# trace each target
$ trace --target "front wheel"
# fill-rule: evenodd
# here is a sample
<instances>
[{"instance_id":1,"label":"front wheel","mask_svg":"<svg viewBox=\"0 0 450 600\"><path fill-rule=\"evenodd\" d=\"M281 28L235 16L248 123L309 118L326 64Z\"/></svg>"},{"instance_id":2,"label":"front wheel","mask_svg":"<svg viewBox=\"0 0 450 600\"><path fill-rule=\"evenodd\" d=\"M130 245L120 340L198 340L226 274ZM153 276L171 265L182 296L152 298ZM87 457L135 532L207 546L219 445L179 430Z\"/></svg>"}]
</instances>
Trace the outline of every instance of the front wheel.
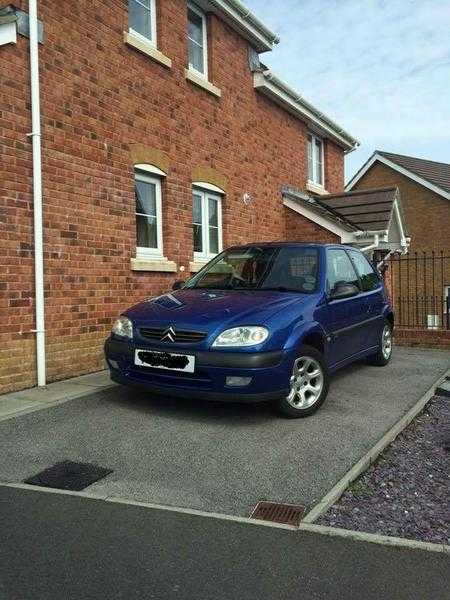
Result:
<instances>
[{"instance_id":1,"label":"front wheel","mask_svg":"<svg viewBox=\"0 0 450 600\"><path fill-rule=\"evenodd\" d=\"M393 344L393 334L392 327L389 321L385 320L380 339L378 352L368 358L369 365L370 364L377 366L386 366L389 362L391 358L392 354Z\"/></svg>"},{"instance_id":2,"label":"front wheel","mask_svg":"<svg viewBox=\"0 0 450 600\"><path fill-rule=\"evenodd\" d=\"M327 367L321 353L314 348L305 345L300 348L298 356L294 362L289 384L290 390L287 396L277 401L276 408L284 415L291 418L299 418L308 416L314 413L322 405L326 398L329 386L329 376Z\"/></svg>"}]
</instances>

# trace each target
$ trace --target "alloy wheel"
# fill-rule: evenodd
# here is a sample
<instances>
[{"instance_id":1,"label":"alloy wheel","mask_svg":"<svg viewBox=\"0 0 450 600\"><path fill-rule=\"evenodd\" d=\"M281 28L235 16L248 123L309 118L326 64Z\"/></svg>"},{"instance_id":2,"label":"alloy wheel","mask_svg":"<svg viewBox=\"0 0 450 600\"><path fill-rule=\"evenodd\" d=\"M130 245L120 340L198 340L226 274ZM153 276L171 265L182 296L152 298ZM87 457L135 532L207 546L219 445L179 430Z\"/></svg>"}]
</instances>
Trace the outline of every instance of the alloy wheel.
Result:
<instances>
[{"instance_id":1,"label":"alloy wheel","mask_svg":"<svg viewBox=\"0 0 450 600\"><path fill-rule=\"evenodd\" d=\"M286 399L291 406L297 409L305 409L310 407L318 401L324 386L324 376L322 368L319 362L312 357L302 356L294 361L293 372L290 381L290 391Z\"/></svg>"},{"instance_id":2,"label":"alloy wheel","mask_svg":"<svg viewBox=\"0 0 450 600\"><path fill-rule=\"evenodd\" d=\"M382 334L382 353L385 360L389 359L392 352L392 333L391 329L389 325L385 325Z\"/></svg>"}]
</instances>

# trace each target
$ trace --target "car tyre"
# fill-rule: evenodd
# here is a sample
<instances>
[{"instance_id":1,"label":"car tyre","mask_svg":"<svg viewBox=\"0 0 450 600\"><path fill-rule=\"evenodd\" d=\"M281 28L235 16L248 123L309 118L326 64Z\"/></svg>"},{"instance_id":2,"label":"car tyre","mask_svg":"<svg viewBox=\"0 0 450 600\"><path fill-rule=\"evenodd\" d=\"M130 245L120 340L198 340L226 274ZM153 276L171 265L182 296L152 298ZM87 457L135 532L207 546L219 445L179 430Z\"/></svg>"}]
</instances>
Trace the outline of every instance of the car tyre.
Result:
<instances>
[{"instance_id":1,"label":"car tyre","mask_svg":"<svg viewBox=\"0 0 450 600\"><path fill-rule=\"evenodd\" d=\"M319 351L312 347L306 345L302 345L299 350L297 358L294 362L289 384L290 386L290 393L286 396L276 401L275 406L278 412L284 416L290 418L302 418L310 415L317 411L324 402L328 393L330 376L323 356Z\"/></svg>"},{"instance_id":2,"label":"car tyre","mask_svg":"<svg viewBox=\"0 0 450 600\"><path fill-rule=\"evenodd\" d=\"M392 356L393 342L393 330L392 325L386 318L385 320L380 335L380 341L378 351L374 354L368 357L367 362L372 365L377 366L386 366L390 361Z\"/></svg>"}]
</instances>

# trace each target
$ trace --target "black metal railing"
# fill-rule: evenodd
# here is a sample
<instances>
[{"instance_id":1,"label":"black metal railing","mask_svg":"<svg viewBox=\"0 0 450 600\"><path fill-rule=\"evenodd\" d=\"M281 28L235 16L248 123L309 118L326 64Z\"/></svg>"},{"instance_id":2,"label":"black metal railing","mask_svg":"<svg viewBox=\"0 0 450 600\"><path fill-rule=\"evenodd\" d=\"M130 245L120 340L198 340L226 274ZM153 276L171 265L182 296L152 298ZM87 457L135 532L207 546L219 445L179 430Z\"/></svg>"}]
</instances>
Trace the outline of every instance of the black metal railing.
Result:
<instances>
[{"instance_id":1,"label":"black metal railing","mask_svg":"<svg viewBox=\"0 0 450 600\"><path fill-rule=\"evenodd\" d=\"M450 329L450 255L446 255L443 250L439 252L415 252L404 256L391 258L389 262L388 283L390 290L392 302L396 313L396 323L402 327L430 329Z\"/></svg>"}]
</instances>

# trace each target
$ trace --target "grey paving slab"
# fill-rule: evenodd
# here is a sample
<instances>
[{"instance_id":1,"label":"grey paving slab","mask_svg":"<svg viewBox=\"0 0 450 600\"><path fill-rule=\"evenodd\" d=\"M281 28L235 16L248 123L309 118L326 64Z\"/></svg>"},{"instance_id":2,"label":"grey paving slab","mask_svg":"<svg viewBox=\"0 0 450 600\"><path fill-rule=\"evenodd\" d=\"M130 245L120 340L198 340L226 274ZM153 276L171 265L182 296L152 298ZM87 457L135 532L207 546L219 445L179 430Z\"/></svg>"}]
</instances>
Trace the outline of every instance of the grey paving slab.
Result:
<instances>
[{"instance_id":1,"label":"grey paving slab","mask_svg":"<svg viewBox=\"0 0 450 600\"><path fill-rule=\"evenodd\" d=\"M449 600L450 557L446 554L387 546L306 532L290 531L161 510L116 504L83 498L0 487L0 599L12 600L270 600Z\"/></svg>"},{"instance_id":2,"label":"grey paving slab","mask_svg":"<svg viewBox=\"0 0 450 600\"><path fill-rule=\"evenodd\" d=\"M345 473L418 399L450 365L450 352L398 348L389 367L379 368L358 363L335 376L328 400L317 414L304 420L290 420L277 417L267 405L244 405L212 403L156 397L130 389L118 388L100 392L65 404L0 423L0 481L20 481L61 460L94 462L114 470L107 478L88 488L90 493L246 516L258 500L271 500L311 505L318 501Z\"/></svg>"},{"instance_id":3,"label":"grey paving slab","mask_svg":"<svg viewBox=\"0 0 450 600\"><path fill-rule=\"evenodd\" d=\"M108 372L102 370L102 372L85 375L57 382L51 383L44 387L36 387L14 392L0 396L0 402L3 400L23 400L42 403L53 403L81 396L99 389L115 387L115 384L110 380Z\"/></svg>"},{"instance_id":4,"label":"grey paving slab","mask_svg":"<svg viewBox=\"0 0 450 600\"><path fill-rule=\"evenodd\" d=\"M13 397L2 398L0 395L0 419L5 416L16 413L24 411L35 406L35 403L27 400Z\"/></svg>"}]
</instances>

